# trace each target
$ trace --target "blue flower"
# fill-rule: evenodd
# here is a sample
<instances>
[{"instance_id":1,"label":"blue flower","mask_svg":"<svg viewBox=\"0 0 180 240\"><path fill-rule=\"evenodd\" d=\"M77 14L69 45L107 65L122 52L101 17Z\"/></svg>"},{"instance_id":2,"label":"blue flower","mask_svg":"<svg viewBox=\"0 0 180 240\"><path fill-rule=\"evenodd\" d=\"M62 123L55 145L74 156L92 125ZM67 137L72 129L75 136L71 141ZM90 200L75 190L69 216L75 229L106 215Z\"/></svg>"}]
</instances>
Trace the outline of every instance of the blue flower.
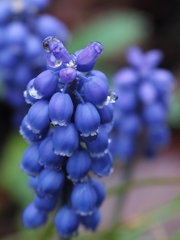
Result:
<instances>
[{"instance_id":1,"label":"blue flower","mask_svg":"<svg viewBox=\"0 0 180 240\"><path fill-rule=\"evenodd\" d=\"M42 140L39 146L39 160L38 158L39 164L41 164L45 168L57 170L60 170L62 166L65 159L61 156L60 155L56 155L53 150L52 136L48 136L50 137L46 137L43 141Z\"/></svg>"},{"instance_id":2,"label":"blue flower","mask_svg":"<svg viewBox=\"0 0 180 240\"><path fill-rule=\"evenodd\" d=\"M57 193L58 192L62 190L64 183L64 172L60 171L61 172L58 172L54 170L49 169L45 169L41 171L38 177L38 183L37 192L39 196L44 197L52 197L52 195Z\"/></svg>"},{"instance_id":3,"label":"blue flower","mask_svg":"<svg viewBox=\"0 0 180 240\"><path fill-rule=\"evenodd\" d=\"M79 183L74 186L71 196L71 199L72 205L75 211L79 214L83 216L90 215L93 213L96 208L97 196L96 192L91 184L87 182L88 183Z\"/></svg>"},{"instance_id":4,"label":"blue flower","mask_svg":"<svg viewBox=\"0 0 180 240\"><path fill-rule=\"evenodd\" d=\"M96 70L92 70L96 62L97 57L101 54L103 49L101 44L97 42L92 42L84 49L78 50L73 54L68 52L64 45L57 37L49 36L44 39L43 44L44 49L47 53L47 70L43 72L29 82L24 93L26 102L32 105L23 120L20 128L20 132L26 141L32 144L30 147L37 146L36 152L33 152L36 156L30 165L34 163L39 164L40 169L37 173L35 178L29 178L29 187L33 189L36 194L33 204L34 208L47 214L49 211L53 210L60 196L61 197L62 205L56 215L54 222L59 235L65 238L73 237L78 229L80 222L88 229L95 230L101 220L100 213L98 209L101 205L105 198L105 187L96 179L92 178L89 173L91 170L100 177L107 176L112 172L113 162L111 154L109 150L109 133L112 128L113 122L113 104L117 99L117 94L109 90L107 77L103 72ZM84 73L82 72L88 69L92 71ZM84 216L81 220L79 216Z\"/></svg>"},{"instance_id":5,"label":"blue flower","mask_svg":"<svg viewBox=\"0 0 180 240\"><path fill-rule=\"evenodd\" d=\"M52 139L54 150L55 154L63 156L71 156L73 153L77 148L79 143L79 139L78 132L73 123L70 123L66 126L58 126L54 131Z\"/></svg>"},{"instance_id":6,"label":"blue flower","mask_svg":"<svg viewBox=\"0 0 180 240\"><path fill-rule=\"evenodd\" d=\"M69 94L65 93L56 92L51 98L49 104L49 116L51 120L51 124L56 126L57 125L62 126L66 126L70 121L70 119L73 113L74 107L73 108L73 103Z\"/></svg>"},{"instance_id":7,"label":"blue flower","mask_svg":"<svg viewBox=\"0 0 180 240\"><path fill-rule=\"evenodd\" d=\"M98 130L100 123L100 118L99 114L94 105L89 102L85 102L87 103L79 103L76 109L75 114L75 120L74 118L76 128L81 132L81 135L86 137L90 135L97 135Z\"/></svg>"},{"instance_id":8,"label":"blue flower","mask_svg":"<svg viewBox=\"0 0 180 240\"><path fill-rule=\"evenodd\" d=\"M35 228L41 226L45 224L47 220L47 215L45 211L40 210L37 208L36 208L34 203L32 203L28 205L25 209L22 215L22 220L24 227L29 228Z\"/></svg>"},{"instance_id":9,"label":"blue flower","mask_svg":"<svg viewBox=\"0 0 180 240\"><path fill-rule=\"evenodd\" d=\"M151 50L145 53L138 47L132 47L127 50L126 57L131 66L123 68L117 71L113 78L114 88L117 92L118 96L118 100L115 104L114 125L111 136L112 140L109 148L113 153L114 156L126 162L126 161L131 160L137 151L144 152L149 156L154 156L158 149L167 143L170 138L167 122L167 116L170 104L171 93L174 87L175 78L171 72L165 69L162 69L157 67L163 56L162 52L158 50ZM140 141L145 144L140 146L137 144Z\"/></svg>"},{"instance_id":10,"label":"blue flower","mask_svg":"<svg viewBox=\"0 0 180 240\"><path fill-rule=\"evenodd\" d=\"M38 161L39 159L39 144L34 144L30 146L25 150L25 151L22 157L22 160L20 165L21 169L29 175L35 176L42 170L42 166L40 165Z\"/></svg>"},{"instance_id":11,"label":"blue flower","mask_svg":"<svg viewBox=\"0 0 180 240\"><path fill-rule=\"evenodd\" d=\"M66 170L69 175L68 178L70 178L74 182L83 180L86 176L91 167L91 158L88 152L84 149L79 149L81 150L76 150L70 158L68 159L66 167Z\"/></svg>"},{"instance_id":12,"label":"blue flower","mask_svg":"<svg viewBox=\"0 0 180 240\"><path fill-rule=\"evenodd\" d=\"M73 209L67 206L64 206L60 208L60 209L56 214L54 221L56 227L60 236L67 238L72 237L74 236L78 228L79 224L79 216L75 213Z\"/></svg>"},{"instance_id":13,"label":"blue flower","mask_svg":"<svg viewBox=\"0 0 180 240\"><path fill-rule=\"evenodd\" d=\"M98 210L94 211L92 215L85 216L81 216L80 220L81 222L85 227L85 228L90 229L94 231L95 231L97 227L101 220L101 215L99 210L97 209Z\"/></svg>"}]
</instances>

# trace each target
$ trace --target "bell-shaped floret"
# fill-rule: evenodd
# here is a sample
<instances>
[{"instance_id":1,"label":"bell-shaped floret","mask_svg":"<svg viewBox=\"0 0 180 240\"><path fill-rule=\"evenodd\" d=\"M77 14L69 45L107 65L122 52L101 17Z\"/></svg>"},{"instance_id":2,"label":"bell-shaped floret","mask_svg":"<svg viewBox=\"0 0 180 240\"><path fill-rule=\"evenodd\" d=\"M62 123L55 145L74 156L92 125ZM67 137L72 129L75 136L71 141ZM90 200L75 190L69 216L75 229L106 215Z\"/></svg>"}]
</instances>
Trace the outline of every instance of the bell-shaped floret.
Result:
<instances>
[{"instance_id":1,"label":"bell-shaped floret","mask_svg":"<svg viewBox=\"0 0 180 240\"><path fill-rule=\"evenodd\" d=\"M81 135L86 137L90 135L97 135L97 133L100 123L100 117L98 112L94 105L88 102L84 103L81 103L77 106L75 114L75 119L74 119L76 127L81 133Z\"/></svg>"},{"instance_id":2,"label":"bell-shaped floret","mask_svg":"<svg viewBox=\"0 0 180 240\"><path fill-rule=\"evenodd\" d=\"M91 229L89 230L95 231L99 224L101 220L101 215L99 209L95 210L97 211L94 211L92 215L85 216L81 216L80 220L83 225L86 229Z\"/></svg>"},{"instance_id":3,"label":"bell-shaped floret","mask_svg":"<svg viewBox=\"0 0 180 240\"><path fill-rule=\"evenodd\" d=\"M69 53L61 41L52 41L49 43L49 47L52 53L56 59L64 63L69 63L71 61L71 57Z\"/></svg>"},{"instance_id":4,"label":"bell-shaped floret","mask_svg":"<svg viewBox=\"0 0 180 240\"><path fill-rule=\"evenodd\" d=\"M33 84L36 91L43 97L50 97L54 93L57 88L58 82L58 76L51 70L46 70L42 72L34 79L34 80Z\"/></svg>"},{"instance_id":5,"label":"bell-shaped floret","mask_svg":"<svg viewBox=\"0 0 180 240\"><path fill-rule=\"evenodd\" d=\"M91 183L94 188L96 192L97 196L96 206L99 207L100 207L105 198L106 195L105 188L101 181L100 181L96 178L91 178Z\"/></svg>"},{"instance_id":6,"label":"bell-shaped floret","mask_svg":"<svg viewBox=\"0 0 180 240\"><path fill-rule=\"evenodd\" d=\"M54 170L46 169L45 169L41 171L38 177L38 185L37 192L40 197L52 197L52 195L57 193L57 192L62 190L64 183L64 172L58 172Z\"/></svg>"},{"instance_id":7,"label":"bell-shaped floret","mask_svg":"<svg viewBox=\"0 0 180 240\"><path fill-rule=\"evenodd\" d=\"M142 64L143 62L144 64L144 54L140 48L136 46L133 46L129 48L126 52L126 58L129 63L133 66L139 68Z\"/></svg>"},{"instance_id":8,"label":"bell-shaped floret","mask_svg":"<svg viewBox=\"0 0 180 240\"><path fill-rule=\"evenodd\" d=\"M117 91L118 96L118 100L115 103L115 107L120 108L118 109L122 112L126 112L124 113L130 112L135 110L138 104L137 99L137 97L134 90L119 90L121 91Z\"/></svg>"},{"instance_id":9,"label":"bell-shaped floret","mask_svg":"<svg viewBox=\"0 0 180 240\"><path fill-rule=\"evenodd\" d=\"M97 157L102 156L107 152L108 144L108 134L103 126L100 126L99 129L98 135L96 139L92 142L86 142L86 144L87 148L90 153L91 156L93 157Z\"/></svg>"},{"instance_id":10,"label":"bell-shaped floret","mask_svg":"<svg viewBox=\"0 0 180 240\"><path fill-rule=\"evenodd\" d=\"M57 127L54 131L52 140L55 154L63 156L71 156L73 153L77 148L79 144L79 137L78 132L74 124L72 123L70 123L66 126L61 126Z\"/></svg>"},{"instance_id":11,"label":"bell-shaped floret","mask_svg":"<svg viewBox=\"0 0 180 240\"><path fill-rule=\"evenodd\" d=\"M65 238L70 238L74 236L75 235L79 225L79 216L75 213L73 209L67 206L62 206L58 212L57 212L55 216L54 223L58 231L58 234L61 236Z\"/></svg>"},{"instance_id":12,"label":"bell-shaped floret","mask_svg":"<svg viewBox=\"0 0 180 240\"><path fill-rule=\"evenodd\" d=\"M24 152L23 157L22 155L22 160L20 164L20 168L21 168L23 172L25 172L29 175L35 176L42 170L42 166L40 165L38 161L39 157L39 151L38 153L39 148L39 144L36 143L28 147L27 148Z\"/></svg>"},{"instance_id":13,"label":"bell-shaped floret","mask_svg":"<svg viewBox=\"0 0 180 240\"><path fill-rule=\"evenodd\" d=\"M137 142L135 138L130 136L125 135L121 135L118 139L112 139L112 142L110 144L110 151L111 149L111 145L114 145L113 151L112 151L115 156L117 156L117 157L120 161L125 162L129 161L135 152Z\"/></svg>"},{"instance_id":14,"label":"bell-shaped floret","mask_svg":"<svg viewBox=\"0 0 180 240\"><path fill-rule=\"evenodd\" d=\"M169 71L165 69L153 69L148 77L148 80L153 82L157 89L160 94L166 94L172 91L174 87L175 79L172 73Z\"/></svg>"},{"instance_id":15,"label":"bell-shaped floret","mask_svg":"<svg viewBox=\"0 0 180 240\"><path fill-rule=\"evenodd\" d=\"M106 101L108 94L109 90L108 86L104 81L104 80L98 77L94 76L93 77L89 77L87 81L84 84L84 94L87 100L88 101L97 106L102 106L105 101Z\"/></svg>"},{"instance_id":16,"label":"bell-shaped floret","mask_svg":"<svg viewBox=\"0 0 180 240\"><path fill-rule=\"evenodd\" d=\"M104 79L104 81L108 86L108 79L106 75L102 72L98 70L92 70L86 74L86 78L87 77L95 76L102 79L103 81Z\"/></svg>"},{"instance_id":17,"label":"bell-shaped floret","mask_svg":"<svg viewBox=\"0 0 180 240\"><path fill-rule=\"evenodd\" d=\"M35 207L39 209L40 210L47 211L47 212L51 211L55 208L57 201L57 197L58 196L54 195L50 198L42 198L37 195L36 195L34 199L34 201Z\"/></svg>"},{"instance_id":18,"label":"bell-shaped floret","mask_svg":"<svg viewBox=\"0 0 180 240\"><path fill-rule=\"evenodd\" d=\"M158 97L158 93L156 88L155 85L150 82L144 81L145 82L141 83L138 89L138 96L140 100L143 104L150 104L154 102L157 98Z\"/></svg>"},{"instance_id":19,"label":"bell-shaped floret","mask_svg":"<svg viewBox=\"0 0 180 240\"><path fill-rule=\"evenodd\" d=\"M34 203L32 203L28 205L23 212L22 217L22 222L24 226L24 227L29 228L34 228L39 227L45 224L47 220L47 213L44 211L40 210L37 208L36 208Z\"/></svg>"},{"instance_id":20,"label":"bell-shaped floret","mask_svg":"<svg viewBox=\"0 0 180 240\"><path fill-rule=\"evenodd\" d=\"M126 89L131 88L135 86L139 80L139 77L137 73L134 69L127 67L125 68L124 68L118 71L113 77L113 80L114 84L118 87L116 88Z\"/></svg>"},{"instance_id":21,"label":"bell-shaped floret","mask_svg":"<svg viewBox=\"0 0 180 240\"><path fill-rule=\"evenodd\" d=\"M71 117L73 113L73 103L69 94L65 93L57 92L51 98L49 104L49 116L53 125L66 126L70 120Z\"/></svg>"},{"instance_id":22,"label":"bell-shaped floret","mask_svg":"<svg viewBox=\"0 0 180 240\"><path fill-rule=\"evenodd\" d=\"M27 60L32 63L33 63L38 66L42 66L46 64L45 58L45 54L43 49L42 46L42 39L40 37L33 34L29 35L26 41L24 51L24 55Z\"/></svg>"},{"instance_id":23,"label":"bell-shaped floret","mask_svg":"<svg viewBox=\"0 0 180 240\"><path fill-rule=\"evenodd\" d=\"M163 57L163 53L159 50L153 49L154 50L147 51L144 55L144 64L148 66L149 68L150 69L156 67L161 61Z\"/></svg>"},{"instance_id":24,"label":"bell-shaped floret","mask_svg":"<svg viewBox=\"0 0 180 240\"><path fill-rule=\"evenodd\" d=\"M70 175L68 176L72 181L76 182L77 181L83 180L84 176L85 178L87 174L91 167L91 158L87 150L83 149L81 150L76 150L70 158L68 159L66 167L67 173Z\"/></svg>"},{"instance_id":25,"label":"bell-shaped floret","mask_svg":"<svg viewBox=\"0 0 180 240\"><path fill-rule=\"evenodd\" d=\"M25 115L25 116L20 127L20 131L19 131L22 136L27 143L33 143L41 141L44 137L46 137L47 134L49 130L49 126L48 126L44 129L38 133L35 133L28 128L29 127L27 123L27 115Z\"/></svg>"},{"instance_id":26,"label":"bell-shaped floret","mask_svg":"<svg viewBox=\"0 0 180 240\"><path fill-rule=\"evenodd\" d=\"M69 83L73 81L76 77L76 70L74 68L70 68L70 67L68 68L64 68L59 71L59 76L62 83Z\"/></svg>"},{"instance_id":27,"label":"bell-shaped floret","mask_svg":"<svg viewBox=\"0 0 180 240\"><path fill-rule=\"evenodd\" d=\"M6 0L2 0L1 2L0 0L0 25L5 23L11 15L12 13L12 9L11 4L12 4L11 2Z\"/></svg>"},{"instance_id":28,"label":"bell-shaped floret","mask_svg":"<svg viewBox=\"0 0 180 240\"><path fill-rule=\"evenodd\" d=\"M18 88L21 88L22 86L23 89L27 87L25 86L29 83L29 79L32 79L33 77L33 72L31 66L26 63L20 63L22 64L18 64L17 68L16 66L16 71L14 71L13 80L14 84L17 84Z\"/></svg>"},{"instance_id":29,"label":"bell-shaped floret","mask_svg":"<svg viewBox=\"0 0 180 240\"><path fill-rule=\"evenodd\" d=\"M140 132L141 128L141 121L140 117L136 114L128 114L130 115L125 115L124 118L123 116L119 125L119 129L122 135L123 134L133 136L135 136Z\"/></svg>"},{"instance_id":30,"label":"bell-shaped floret","mask_svg":"<svg viewBox=\"0 0 180 240\"><path fill-rule=\"evenodd\" d=\"M17 66L18 65L18 61L17 54L14 52L13 52L11 47L6 47L8 48L1 49L0 60L0 64L1 68L13 68ZM5 71L3 72L4 76L9 76L7 75L9 74L5 75Z\"/></svg>"},{"instance_id":31,"label":"bell-shaped floret","mask_svg":"<svg viewBox=\"0 0 180 240\"><path fill-rule=\"evenodd\" d=\"M36 25L36 32L40 35L42 39L46 38L48 36L55 36L61 40L63 42L67 42L70 38L70 34L67 28L64 23L59 20L53 16L49 14L42 14L37 18Z\"/></svg>"},{"instance_id":32,"label":"bell-shaped floret","mask_svg":"<svg viewBox=\"0 0 180 240\"><path fill-rule=\"evenodd\" d=\"M34 8L37 8L37 10L41 10L47 7L48 7L49 3L50 5L50 0L26 0L24 4L25 4L26 7L29 11L29 7L30 8L32 7L33 9L31 10L34 10Z\"/></svg>"},{"instance_id":33,"label":"bell-shaped floret","mask_svg":"<svg viewBox=\"0 0 180 240\"><path fill-rule=\"evenodd\" d=\"M45 129L49 126L49 120L48 105L48 101L44 100L39 100L39 101L33 104L29 110L27 115L27 119L26 124L29 129L35 133L39 133Z\"/></svg>"},{"instance_id":34,"label":"bell-shaped floret","mask_svg":"<svg viewBox=\"0 0 180 240\"><path fill-rule=\"evenodd\" d=\"M152 144L156 145L156 147L160 147L166 145L170 140L171 135L170 130L166 124L156 124L158 125L148 127L147 132L147 142L151 143Z\"/></svg>"},{"instance_id":35,"label":"bell-shaped floret","mask_svg":"<svg viewBox=\"0 0 180 240\"><path fill-rule=\"evenodd\" d=\"M84 216L92 214L96 207L97 197L97 196L96 192L94 188L90 183L86 182L87 183L79 183L75 185L72 191L71 198L72 205L76 212L81 215Z\"/></svg>"},{"instance_id":36,"label":"bell-shaped floret","mask_svg":"<svg viewBox=\"0 0 180 240\"><path fill-rule=\"evenodd\" d=\"M99 108L97 109L100 116L101 122L101 124L105 124L110 123L113 121L113 116L114 108L113 104L109 103L109 104L104 106L104 107L99 109Z\"/></svg>"},{"instance_id":37,"label":"bell-shaped floret","mask_svg":"<svg viewBox=\"0 0 180 240\"><path fill-rule=\"evenodd\" d=\"M52 169L56 170L60 170L64 161L64 157L60 156L55 154L53 150L52 137L50 136L48 137L47 137L40 143L39 150L39 163L44 166L44 168Z\"/></svg>"},{"instance_id":38,"label":"bell-shaped floret","mask_svg":"<svg viewBox=\"0 0 180 240\"><path fill-rule=\"evenodd\" d=\"M152 104L145 107L144 106L143 112L143 116L145 123L147 123L149 125L154 124L158 124L163 123L166 119L167 111L164 105L158 102L156 102Z\"/></svg>"},{"instance_id":39,"label":"bell-shaped floret","mask_svg":"<svg viewBox=\"0 0 180 240\"><path fill-rule=\"evenodd\" d=\"M24 23L20 21L11 21L13 22L9 23L5 30L4 35L4 37L5 43L9 45L14 44L21 46L19 47L24 47L25 42L28 35L28 29Z\"/></svg>"},{"instance_id":40,"label":"bell-shaped floret","mask_svg":"<svg viewBox=\"0 0 180 240\"><path fill-rule=\"evenodd\" d=\"M36 102L40 99L42 99L42 97L35 89L33 83L34 83L34 79L32 79L27 85L26 89L23 94L25 99L26 103L30 104L34 104Z\"/></svg>"},{"instance_id":41,"label":"bell-shaped floret","mask_svg":"<svg viewBox=\"0 0 180 240\"><path fill-rule=\"evenodd\" d=\"M101 43L97 42L91 42L86 48L81 51L80 52L77 57L77 70L83 72L87 72L93 69L94 65L96 64L96 60L98 56L102 54L103 50L103 47Z\"/></svg>"},{"instance_id":42,"label":"bell-shaped floret","mask_svg":"<svg viewBox=\"0 0 180 240\"><path fill-rule=\"evenodd\" d=\"M113 169L113 160L110 152L108 151L106 154L100 157L93 157L92 160L92 164L91 168L93 172L94 173L98 176L101 177L105 176L109 176L112 173Z\"/></svg>"}]
</instances>

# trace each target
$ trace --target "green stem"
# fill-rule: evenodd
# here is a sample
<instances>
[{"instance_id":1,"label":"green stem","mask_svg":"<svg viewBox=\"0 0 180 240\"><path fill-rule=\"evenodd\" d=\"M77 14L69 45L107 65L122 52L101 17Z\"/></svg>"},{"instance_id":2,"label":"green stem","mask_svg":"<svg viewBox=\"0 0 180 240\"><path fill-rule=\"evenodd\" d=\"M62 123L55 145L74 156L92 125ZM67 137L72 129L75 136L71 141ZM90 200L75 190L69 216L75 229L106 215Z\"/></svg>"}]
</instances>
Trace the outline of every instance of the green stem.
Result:
<instances>
[{"instance_id":1,"label":"green stem","mask_svg":"<svg viewBox=\"0 0 180 240\"><path fill-rule=\"evenodd\" d=\"M111 220L112 225L117 225L120 220L120 218L123 207L126 197L126 192L124 191L125 192L121 192L121 194L118 194L117 198L116 196L116 201L113 214L112 217L112 222ZM132 171L134 164L134 159L129 159L125 165L124 167L123 176L122 181L123 179L123 186L129 184L131 181Z\"/></svg>"}]
</instances>

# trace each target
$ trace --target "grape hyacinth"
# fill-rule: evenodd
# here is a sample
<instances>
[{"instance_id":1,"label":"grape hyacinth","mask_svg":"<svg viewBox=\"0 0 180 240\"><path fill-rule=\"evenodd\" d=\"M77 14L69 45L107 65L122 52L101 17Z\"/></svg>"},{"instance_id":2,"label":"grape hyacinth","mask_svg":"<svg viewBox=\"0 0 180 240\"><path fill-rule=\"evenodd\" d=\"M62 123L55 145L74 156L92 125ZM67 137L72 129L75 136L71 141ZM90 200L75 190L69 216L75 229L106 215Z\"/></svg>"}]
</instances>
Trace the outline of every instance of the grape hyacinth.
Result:
<instances>
[{"instance_id":1,"label":"grape hyacinth","mask_svg":"<svg viewBox=\"0 0 180 240\"><path fill-rule=\"evenodd\" d=\"M169 71L165 69L157 67L163 56L161 51L157 50L151 50L145 53L143 53L139 47L131 47L127 50L126 57L127 61L131 66L120 69L113 77L113 86L116 90L118 94L118 100L115 104L114 119L114 126L111 137L112 141L110 145L110 149L115 157L122 160L122 162L127 162L138 152L144 152L146 156L153 157L157 152L161 148L167 144L170 138L170 130L167 124L167 116L175 80L173 74Z\"/></svg>"},{"instance_id":2,"label":"grape hyacinth","mask_svg":"<svg viewBox=\"0 0 180 240\"><path fill-rule=\"evenodd\" d=\"M50 5L50 0L0 0L0 33L1 37L0 42L0 77L2 82L3 92L2 98L11 106L13 114L12 115L12 125L15 127L19 126L26 111L28 106L25 102L22 94L26 87L27 83L41 72L46 69L45 53L43 51L41 43L46 36L55 35L64 43L68 42L70 39L70 34L64 23L50 14L40 12Z\"/></svg>"},{"instance_id":3,"label":"grape hyacinth","mask_svg":"<svg viewBox=\"0 0 180 240\"><path fill-rule=\"evenodd\" d=\"M26 142L31 144L24 152L20 166L21 170L29 175L29 185L35 192L35 200L24 210L22 219L24 227L31 228L38 227L44 224L47 219L48 213L54 209L60 198L61 200L61 205L54 219L54 223L60 236L67 238L74 236L81 224L87 229L96 230L101 218L99 208L105 198L105 190L104 186L98 179L98 177L109 176L113 169L113 161L111 153L108 149L109 139L109 133L112 128L113 116L113 104L117 100L117 96L115 92L109 90L108 80L105 74L98 70L93 70L97 59L103 53L103 47L101 43L97 42L91 42L83 49L78 50L73 54L69 53L60 40L56 37L51 36L44 39L43 46L47 54L47 70L43 71L28 83L25 93L26 102L32 105L23 120L20 128L20 132Z\"/></svg>"}]
</instances>

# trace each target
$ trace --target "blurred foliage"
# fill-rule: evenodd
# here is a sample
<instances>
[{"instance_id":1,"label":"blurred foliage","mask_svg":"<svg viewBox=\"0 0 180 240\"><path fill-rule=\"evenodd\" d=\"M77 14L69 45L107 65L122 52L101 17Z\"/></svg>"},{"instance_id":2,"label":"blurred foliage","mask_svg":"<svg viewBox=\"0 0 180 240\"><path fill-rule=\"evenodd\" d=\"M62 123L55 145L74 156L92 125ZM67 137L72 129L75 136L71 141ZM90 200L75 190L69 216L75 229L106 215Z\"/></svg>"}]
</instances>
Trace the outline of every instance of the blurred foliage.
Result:
<instances>
[{"instance_id":1,"label":"blurred foliage","mask_svg":"<svg viewBox=\"0 0 180 240\"><path fill-rule=\"evenodd\" d=\"M95 68L105 72L108 77L109 77L114 73L115 69L111 64L105 64L105 62L116 57L132 44L136 44L140 41L142 41L150 35L152 31L152 28L150 20L146 15L141 12L130 10L124 11L110 11L98 16L91 19L90 21L86 22L72 32L72 41L67 45L67 49L71 52L75 52L79 49L86 48L87 44L93 41L98 41L102 43L104 47L104 51L102 55L98 58L97 63Z\"/></svg>"},{"instance_id":2,"label":"blurred foliage","mask_svg":"<svg viewBox=\"0 0 180 240\"><path fill-rule=\"evenodd\" d=\"M86 22L72 33L73 38L71 42L67 47L70 52L74 52L79 49L85 48L89 42L94 41L98 41L102 43L104 47L104 51L100 59L102 60L113 57L119 52L122 51L130 45L142 40L150 34L152 29L150 23L145 15L140 12L132 11L111 11L113 12L108 12L95 18L88 22Z\"/></svg>"},{"instance_id":3,"label":"blurred foliage","mask_svg":"<svg viewBox=\"0 0 180 240\"><path fill-rule=\"evenodd\" d=\"M27 186L28 185L27 176L27 175L20 170L19 165L20 164L23 153L27 146L28 146L20 135L18 131L14 131L10 136L4 147L3 153L1 153L0 172L1 177L0 186L8 190L14 196L18 203L24 206L28 203L30 199L33 199L33 194Z\"/></svg>"},{"instance_id":4,"label":"blurred foliage","mask_svg":"<svg viewBox=\"0 0 180 240\"><path fill-rule=\"evenodd\" d=\"M179 91L174 91L173 100L172 98L171 106L168 118L169 125L174 128L180 128L180 91L178 90Z\"/></svg>"}]
</instances>

